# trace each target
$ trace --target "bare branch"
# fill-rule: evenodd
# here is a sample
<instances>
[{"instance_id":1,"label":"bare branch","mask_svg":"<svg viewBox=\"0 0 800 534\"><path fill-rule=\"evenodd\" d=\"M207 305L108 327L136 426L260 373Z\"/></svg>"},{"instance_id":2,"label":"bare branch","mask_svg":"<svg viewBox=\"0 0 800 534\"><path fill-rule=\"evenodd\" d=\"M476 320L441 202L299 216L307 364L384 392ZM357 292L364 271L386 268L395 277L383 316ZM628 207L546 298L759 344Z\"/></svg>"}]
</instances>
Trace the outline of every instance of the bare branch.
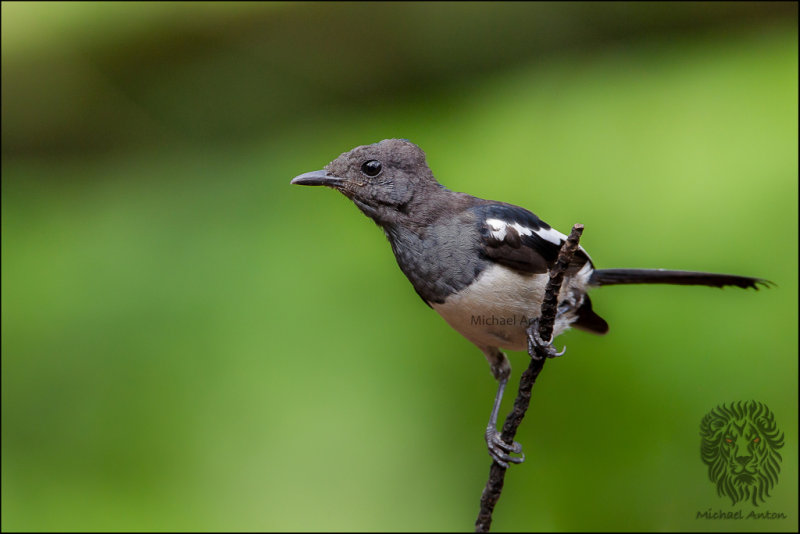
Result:
<instances>
[{"instance_id":1,"label":"bare branch","mask_svg":"<svg viewBox=\"0 0 800 534\"><path fill-rule=\"evenodd\" d=\"M579 246L579 241L584 228L582 224L575 224L569 236L562 246L557 260L550 272L550 277L542 304L540 318L529 327L529 346L530 364L521 376L519 390L512 409L504 423L501 435L504 442L511 444L529 406L533 386L547 358L556 355L551 342L557 310L558 296L565 272ZM491 526L493 510L501 494L507 469L493 461L490 470L489 477L481 497L479 514L475 524L475 532L488 532ZM539 337L538 343L533 337L536 332Z\"/></svg>"}]
</instances>

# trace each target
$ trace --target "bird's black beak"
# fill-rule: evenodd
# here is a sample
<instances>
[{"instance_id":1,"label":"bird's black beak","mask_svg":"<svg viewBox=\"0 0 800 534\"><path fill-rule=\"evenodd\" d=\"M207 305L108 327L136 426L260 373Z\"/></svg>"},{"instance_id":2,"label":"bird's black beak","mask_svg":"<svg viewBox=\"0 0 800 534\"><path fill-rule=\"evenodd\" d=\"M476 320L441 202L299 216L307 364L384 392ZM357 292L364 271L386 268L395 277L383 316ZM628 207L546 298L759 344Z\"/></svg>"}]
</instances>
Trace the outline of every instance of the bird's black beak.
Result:
<instances>
[{"instance_id":1,"label":"bird's black beak","mask_svg":"<svg viewBox=\"0 0 800 534\"><path fill-rule=\"evenodd\" d=\"M336 187L342 184L343 180L337 176L331 175L326 170L319 170L302 174L292 179L290 183L295 185L318 186L322 185L323 186Z\"/></svg>"}]
</instances>

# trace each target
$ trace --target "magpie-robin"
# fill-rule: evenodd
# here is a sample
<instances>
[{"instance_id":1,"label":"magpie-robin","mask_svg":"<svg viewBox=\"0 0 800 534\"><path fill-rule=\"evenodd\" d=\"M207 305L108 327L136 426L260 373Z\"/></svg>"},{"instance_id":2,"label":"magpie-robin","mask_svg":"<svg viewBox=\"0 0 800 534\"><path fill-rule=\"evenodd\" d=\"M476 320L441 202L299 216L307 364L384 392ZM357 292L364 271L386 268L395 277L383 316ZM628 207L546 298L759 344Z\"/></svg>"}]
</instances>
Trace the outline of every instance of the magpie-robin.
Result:
<instances>
[{"instance_id":1,"label":"magpie-robin","mask_svg":"<svg viewBox=\"0 0 800 534\"><path fill-rule=\"evenodd\" d=\"M539 316L550 269L556 259L565 235L552 228L528 210L508 203L486 200L449 190L437 182L427 164L424 152L408 140L388 139L375 144L360 146L339 156L322 170L302 174L292 179L291 184L331 187L338 190L384 230L400 267L424 302L438 312L451 326L479 348L488 360L492 373L499 383L486 433L486 440L491 458L507 468L507 462L519 463L525 458L509 454L522 452L517 442L510 445L501 440L496 427L497 415L511 368L508 359L500 349L523 350L527 348L526 327ZM606 321L593 311L587 290L602 285L656 283L754 288L765 281L757 278L699 272L633 269L595 269L587 253L580 247L568 269L561 288L553 337L572 327L603 335L609 330Z\"/></svg>"}]
</instances>

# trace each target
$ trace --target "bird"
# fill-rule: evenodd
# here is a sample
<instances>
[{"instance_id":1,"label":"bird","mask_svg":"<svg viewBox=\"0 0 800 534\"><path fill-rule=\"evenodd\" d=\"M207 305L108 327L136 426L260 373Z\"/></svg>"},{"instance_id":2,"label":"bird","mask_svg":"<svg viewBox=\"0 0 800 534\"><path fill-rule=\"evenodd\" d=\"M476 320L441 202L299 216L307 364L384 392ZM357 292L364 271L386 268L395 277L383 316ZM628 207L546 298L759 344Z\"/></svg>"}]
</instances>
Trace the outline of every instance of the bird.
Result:
<instances>
[{"instance_id":1,"label":"bird","mask_svg":"<svg viewBox=\"0 0 800 534\"><path fill-rule=\"evenodd\" d=\"M484 438L491 458L503 467L524 461L519 442L505 443L497 429L497 414L512 370L504 350L527 350L527 327L539 317L549 272L566 237L526 209L509 203L482 199L465 193L452 191L437 181L427 163L424 151L406 139L386 139L377 143L356 147L340 155L321 170L304 173L292 178L291 185L323 186L337 190L349 199L384 231L399 266L425 304L432 308L453 328L483 353L498 384ZM566 272L560 291L552 339L572 327L599 335L608 333L608 323L594 311L587 292L596 287L621 284L667 284L754 288L771 284L767 280L737 275L656 269L597 269L583 247L579 247Z\"/></svg>"}]
</instances>

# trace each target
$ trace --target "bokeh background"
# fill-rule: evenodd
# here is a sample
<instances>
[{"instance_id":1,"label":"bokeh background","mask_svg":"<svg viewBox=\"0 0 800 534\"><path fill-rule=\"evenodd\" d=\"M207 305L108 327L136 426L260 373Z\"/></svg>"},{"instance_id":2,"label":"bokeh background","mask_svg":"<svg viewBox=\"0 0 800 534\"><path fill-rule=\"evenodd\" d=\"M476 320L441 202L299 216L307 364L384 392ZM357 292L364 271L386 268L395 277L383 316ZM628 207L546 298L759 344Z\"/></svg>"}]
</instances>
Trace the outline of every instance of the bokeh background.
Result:
<instances>
[{"instance_id":1,"label":"bokeh background","mask_svg":"<svg viewBox=\"0 0 800 534\"><path fill-rule=\"evenodd\" d=\"M471 530L490 463L482 436L496 385L481 354L420 301L398 268L382 233L335 191L288 186L292 176L322 167L346 149L391 137L407 138L422 146L437 177L449 188L525 206L564 232L576 221L587 225L582 242L599 267L664 267L728 272L766 277L778 285L760 292L663 286L602 288L593 293L595 308L612 326L605 338L571 331L558 340L568 354L546 365L519 436L529 460L511 470L495 514L494 530L797 530L798 41L796 3L64 3L2 3L2 530ZM752 398L769 405L786 437L779 483L761 510L784 513L787 520L713 521L695 519L698 511L755 509L717 496L700 459L699 421L716 404ZM502 410L507 413L527 356L513 353L514 385Z\"/></svg>"}]
</instances>

